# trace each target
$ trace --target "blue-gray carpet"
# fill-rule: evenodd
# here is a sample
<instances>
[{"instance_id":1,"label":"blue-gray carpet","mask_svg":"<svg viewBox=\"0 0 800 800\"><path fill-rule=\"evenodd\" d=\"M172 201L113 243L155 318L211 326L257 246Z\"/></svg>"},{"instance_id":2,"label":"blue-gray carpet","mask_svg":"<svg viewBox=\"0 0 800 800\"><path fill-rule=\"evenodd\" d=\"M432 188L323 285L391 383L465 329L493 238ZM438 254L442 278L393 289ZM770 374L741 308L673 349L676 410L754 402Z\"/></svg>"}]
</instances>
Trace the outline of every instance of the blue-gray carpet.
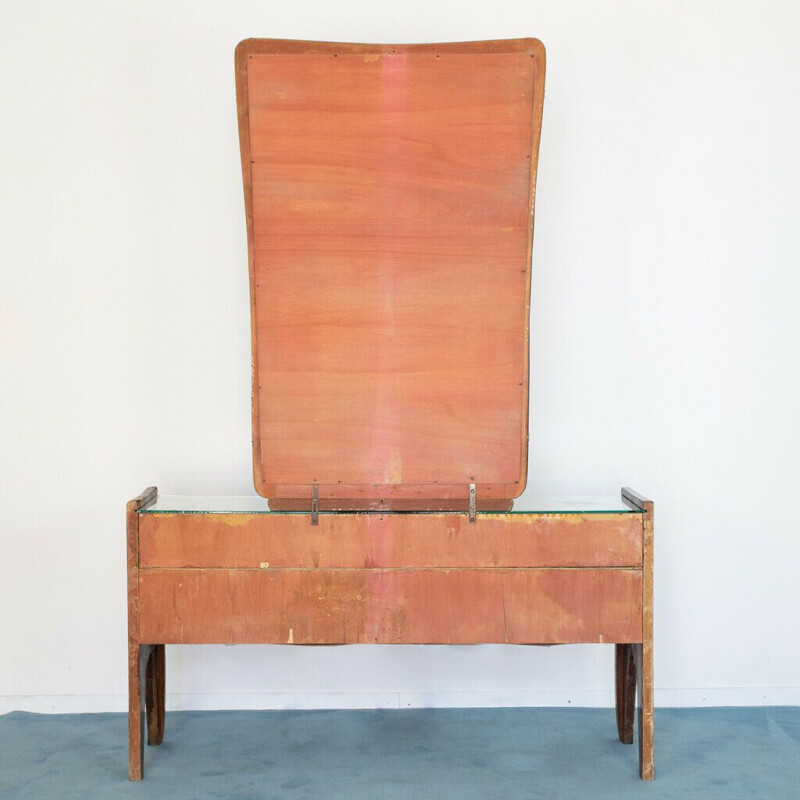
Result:
<instances>
[{"instance_id":1,"label":"blue-gray carpet","mask_svg":"<svg viewBox=\"0 0 800 800\"><path fill-rule=\"evenodd\" d=\"M794 800L800 797L800 707L661 709L656 714L656 782L639 782L635 746L624 746L616 740L614 712L602 709L511 709L273 712L262 711L168 712L164 744L145 749L145 781L134 784L127 781L127 716L122 714L48 716L16 712L0 717L0 796L3 800L65 798L193 798L259 799L272 798L323 798L417 800L546 798L556 800L645 798Z\"/></svg>"}]
</instances>

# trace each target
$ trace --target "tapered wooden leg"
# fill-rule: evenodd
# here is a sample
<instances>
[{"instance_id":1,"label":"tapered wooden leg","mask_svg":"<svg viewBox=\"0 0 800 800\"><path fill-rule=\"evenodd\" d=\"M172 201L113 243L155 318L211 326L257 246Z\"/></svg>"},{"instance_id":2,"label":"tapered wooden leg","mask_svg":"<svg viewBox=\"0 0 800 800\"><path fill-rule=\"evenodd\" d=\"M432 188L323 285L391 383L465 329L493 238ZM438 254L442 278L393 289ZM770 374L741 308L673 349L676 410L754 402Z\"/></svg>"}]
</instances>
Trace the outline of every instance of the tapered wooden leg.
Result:
<instances>
[{"instance_id":1,"label":"tapered wooden leg","mask_svg":"<svg viewBox=\"0 0 800 800\"><path fill-rule=\"evenodd\" d=\"M150 653L146 670L146 687L145 696L147 723L147 745L159 745L163 741L165 718L165 645L154 645Z\"/></svg>"},{"instance_id":2,"label":"tapered wooden leg","mask_svg":"<svg viewBox=\"0 0 800 800\"><path fill-rule=\"evenodd\" d=\"M634 645L630 644L617 644L615 648L616 693L616 717L618 733L620 741L630 745L633 741L633 735L637 681L637 672Z\"/></svg>"},{"instance_id":3,"label":"tapered wooden leg","mask_svg":"<svg viewBox=\"0 0 800 800\"><path fill-rule=\"evenodd\" d=\"M143 758L145 678L147 663L152 649L151 645L141 645L139 633L139 511L156 500L158 491L155 487L151 487L126 505L127 556L128 624L129 691L129 779L137 782L143 778Z\"/></svg>"},{"instance_id":4,"label":"tapered wooden leg","mask_svg":"<svg viewBox=\"0 0 800 800\"><path fill-rule=\"evenodd\" d=\"M141 646L135 642L129 642L129 780L134 781L142 780L143 774L143 748L145 711L144 706L144 698L145 694L144 681L147 660L151 650L150 646Z\"/></svg>"},{"instance_id":5,"label":"tapered wooden leg","mask_svg":"<svg viewBox=\"0 0 800 800\"><path fill-rule=\"evenodd\" d=\"M636 646L637 669L638 677L637 684L638 704L640 775L643 780L653 780L655 776L654 771L654 692L653 641L654 637L653 622L653 595L654 561L653 549L654 533L654 504L650 501L644 501L642 505L643 511L643 578L642 643Z\"/></svg>"},{"instance_id":6,"label":"tapered wooden leg","mask_svg":"<svg viewBox=\"0 0 800 800\"><path fill-rule=\"evenodd\" d=\"M653 677L653 658L652 641L634 645L636 658L637 674L638 719L639 757L640 777L644 780L654 780L654 712Z\"/></svg>"},{"instance_id":7,"label":"tapered wooden leg","mask_svg":"<svg viewBox=\"0 0 800 800\"><path fill-rule=\"evenodd\" d=\"M642 512L642 642L633 646L636 665L635 669L637 682L639 759L640 777L644 780L653 780L655 776L654 769L654 725L653 624L654 536L654 503L628 488L623 486L621 493L623 501L632 508Z\"/></svg>"}]
</instances>

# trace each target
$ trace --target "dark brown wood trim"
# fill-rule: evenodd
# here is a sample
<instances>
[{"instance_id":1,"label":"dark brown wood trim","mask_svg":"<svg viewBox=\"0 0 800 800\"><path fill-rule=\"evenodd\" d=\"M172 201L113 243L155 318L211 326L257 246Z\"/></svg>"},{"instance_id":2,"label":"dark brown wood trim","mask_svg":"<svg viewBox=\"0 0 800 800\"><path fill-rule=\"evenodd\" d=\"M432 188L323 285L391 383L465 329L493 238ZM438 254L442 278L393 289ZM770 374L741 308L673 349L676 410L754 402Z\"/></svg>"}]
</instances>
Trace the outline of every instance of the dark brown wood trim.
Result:
<instances>
[{"instance_id":1,"label":"dark brown wood trim","mask_svg":"<svg viewBox=\"0 0 800 800\"><path fill-rule=\"evenodd\" d=\"M653 641L653 591L654 569L653 550L654 528L654 505L652 501L643 500L644 511L643 524L642 634L642 645L637 647L639 711L639 733L640 775L643 780L653 780L655 776L654 767L654 664Z\"/></svg>"},{"instance_id":2,"label":"dark brown wood trim","mask_svg":"<svg viewBox=\"0 0 800 800\"><path fill-rule=\"evenodd\" d=\"M631 507L638 510L645 511L648 503L652 508L652 502L629 487L623 487L621 490L621 499Z\"/></svg>"},{"instance_id":3,"label":"dark brown wood trim","mask_svg":"<svg viewBox=\"0 0 800 800\"><path fill-rule=\"evenodd\" d=\"M165 645L160 645L153 645L147 662L146 675L146 695L145 699L147 722L147 745L160 745L163 740L165 721Z\"/></svg>"},{"instance_id":4,"label":"dark brown wood trim","mask_svg":"<svg viewBox=\"0 0 800 800\"><path fill-rule=\"evenodd\" d=\"M140 615L139 566L139 523L138 512L155 502L157 498L157 487L150 487L126 504L128 604L128 656L129 678L129 779L135 781L143 779L143 758L142 743L144 732L144 671L149 650L140 646L139 625Z\"/></svg>"},{"instance_id":5,"label":"dark brown wood trim","mask_svg":"<svg viewBox=\"0 0 800 800\"><path fill-rule=\"evenodd\" d=\"M251 345L251 410L252 432L253 470L254 486L258 492L263 485L261 470L261 453L258 394L258 365L256 335L257 325L256 315L255 256L253 198L252 160L250 138L248 78L248 57L256 52L258 41L273 41L249 39L240 42L235 51L235 75L237 110L247 238L248 256L248 269L250 289Z\"/></svg>"},{"instance_id":6,"label":"dark brown wood trim","mask_svg":"<svg viewBox=\"0 0 800 800\"><path fill-rule=\"evenodd\" d=\"M621 742L627 744L632 744L633 740L634 721L636 706L637 673L634 646L630 644L616 644L615 649L616 708L616 716L618 735Z\"/></svg>"},{"instance_id":7,"label":"dark brown wood trim","mask_svg":"<svg viewBox=\"0 0 800 800\"><path fill-rule=\"evenodd\" d=\"M255 55L286 54L330 54L337 53L364 54L443 53L529 53L534 57L545 59L545 48L542 42L535 38L527 38L458 42L405 44L334 42L299 40L250 38L242 41L237 45L236 52L237 59Z\"/></svg>"}]
</instances>

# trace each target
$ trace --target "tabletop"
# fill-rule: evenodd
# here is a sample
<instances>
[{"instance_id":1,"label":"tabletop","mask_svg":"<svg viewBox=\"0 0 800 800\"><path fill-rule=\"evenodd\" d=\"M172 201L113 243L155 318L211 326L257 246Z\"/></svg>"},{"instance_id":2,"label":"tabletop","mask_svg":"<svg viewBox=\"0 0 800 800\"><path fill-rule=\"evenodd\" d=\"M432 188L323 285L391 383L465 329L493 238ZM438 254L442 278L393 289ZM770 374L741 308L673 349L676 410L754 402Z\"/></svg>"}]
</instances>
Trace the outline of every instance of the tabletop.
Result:
<instances>
[{"instance_id":1,"label":"tabletop","mask_svg":"<svg viewBox=\"0 0 800 800\"><path fill-rule=\"evenodd\" d=\"M309 514L309 511L273 511L269 509L267 500L257 495L228 495L224 496L198 495L159 495L155 502L139 510L140 514L288 514ZM485 517L501 514L566 514L641 513L640 509L629 506L619 496L607 495L561 496L542 496L520 499L512 511L478 511L476 516ZM461 513L465 512L419 511L391 511L381 510L359 511L319 511L320 516L332 514L424 514Z\"/></svg>"}]
</instances>

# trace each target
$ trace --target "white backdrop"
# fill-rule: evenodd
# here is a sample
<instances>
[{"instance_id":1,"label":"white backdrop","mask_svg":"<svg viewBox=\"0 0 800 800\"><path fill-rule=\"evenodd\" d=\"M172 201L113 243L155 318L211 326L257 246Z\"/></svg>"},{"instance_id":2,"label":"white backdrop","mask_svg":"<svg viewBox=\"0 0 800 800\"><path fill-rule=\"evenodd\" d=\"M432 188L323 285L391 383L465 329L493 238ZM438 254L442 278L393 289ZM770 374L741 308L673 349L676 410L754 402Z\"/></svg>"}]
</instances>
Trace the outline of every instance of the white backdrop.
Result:
<instances>
[{"instance_id":1,"label":"white backdrop","mask_svg":"<svg viewBox=\"0 0 800 800\"><path fill-rule=\"evenodd\" d=\"M248 36L365 41L439 41L537 35L548 48L548 68L533 262L531 489L539 493L611 493L628 483L656 500L656 699L659 704L800 703L800 534L794 507L800 496L800 314L800 106L800 7L790 2L571 2L430 0L319 2L4 2L0 7L0 351L0 710L122 710L126 691L125 501L152 483L164 493L250 493L249 332L246 248L234 97L233 48ZM291 648L168 648L169 707L278 707L612 703L612 648L412 647Z\"/></svg>"}]
</instances>

